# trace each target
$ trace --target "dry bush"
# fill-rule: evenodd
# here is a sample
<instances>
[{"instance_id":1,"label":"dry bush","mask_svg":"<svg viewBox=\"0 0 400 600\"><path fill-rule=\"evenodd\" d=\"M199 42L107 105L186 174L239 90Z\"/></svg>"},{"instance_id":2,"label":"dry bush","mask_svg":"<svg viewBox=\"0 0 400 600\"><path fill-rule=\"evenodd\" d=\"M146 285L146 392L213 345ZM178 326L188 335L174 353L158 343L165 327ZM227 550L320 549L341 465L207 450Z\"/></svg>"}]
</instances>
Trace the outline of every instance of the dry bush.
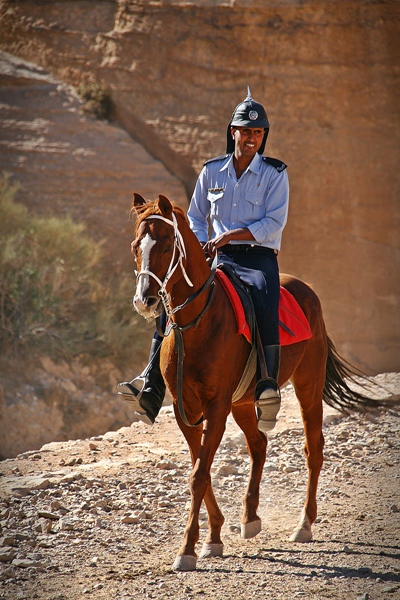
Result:
<instances>
[{"instance_id":1,"label":"dry bush","mask_svg":"<svg viewBox=\"0 0 400 600\"><path fill-rule=\"evenodd\" d=\"M0 177L0 349L3 355L11 350L15 353L31 353L36 350L51 356L75 357L83 354L93 358L108 357L121 366L137 352L142 354L149 337L142 319L132 311L133 281L119 280L102 273L101 244L94 242L85 233L83 225L74 223L71 218L46 218L32 215L25 206L14 202L14 195L17 187L11 185L7 176Z\"/></svg>"}]
</instances>

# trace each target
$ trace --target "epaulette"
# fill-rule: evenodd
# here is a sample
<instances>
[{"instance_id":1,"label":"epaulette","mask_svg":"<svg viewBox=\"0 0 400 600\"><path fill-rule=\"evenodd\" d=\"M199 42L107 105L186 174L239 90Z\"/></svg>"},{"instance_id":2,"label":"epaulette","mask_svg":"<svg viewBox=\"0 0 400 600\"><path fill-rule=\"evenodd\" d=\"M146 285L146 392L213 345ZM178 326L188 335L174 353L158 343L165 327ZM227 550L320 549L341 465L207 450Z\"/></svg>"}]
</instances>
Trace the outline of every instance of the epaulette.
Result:
<instances>
[{"instance_id":1,"label":"epaulette","mask_svg":"<svg viewBox=\"0 0 400 600\"><path fill-rule=\"evenodd\" d=\"M287 167L287 165L283 162L277 159L269 157L263 156L262 155L262 160L277 169L278 173L284 171Z\"/></svg>"},{"instance_id":2,"label":"epaulette","mask_svg":"<svg viewBox=\"0 0 400 600\"><path fill-rule=\"evenodd\" d=\"M228 154L224 154L226 155L221 155L217 157L213 158L210 159L205 162L203 166L204 166L212 162L222 160L227 158L232 155Z\"/></svg>"}]
</instances>

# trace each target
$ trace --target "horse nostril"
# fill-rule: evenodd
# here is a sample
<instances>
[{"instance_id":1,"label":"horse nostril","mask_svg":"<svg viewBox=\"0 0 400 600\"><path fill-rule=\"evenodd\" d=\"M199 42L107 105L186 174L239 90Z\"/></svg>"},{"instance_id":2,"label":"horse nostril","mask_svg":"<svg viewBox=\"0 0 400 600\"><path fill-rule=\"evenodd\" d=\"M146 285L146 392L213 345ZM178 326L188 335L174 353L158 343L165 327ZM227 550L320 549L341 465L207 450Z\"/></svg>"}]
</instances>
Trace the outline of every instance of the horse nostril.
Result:
<instances>
[{"instance_id":1,"label":"horse nostril","mask_svg":"<svg viewBox=\"0 0 400 600\"><path fill-rule=\"evenodd\" d=\"M150 308L157 304L159 300L156 296L149 296L146 303L149 308Z\"/></svg>"}]
</instances>

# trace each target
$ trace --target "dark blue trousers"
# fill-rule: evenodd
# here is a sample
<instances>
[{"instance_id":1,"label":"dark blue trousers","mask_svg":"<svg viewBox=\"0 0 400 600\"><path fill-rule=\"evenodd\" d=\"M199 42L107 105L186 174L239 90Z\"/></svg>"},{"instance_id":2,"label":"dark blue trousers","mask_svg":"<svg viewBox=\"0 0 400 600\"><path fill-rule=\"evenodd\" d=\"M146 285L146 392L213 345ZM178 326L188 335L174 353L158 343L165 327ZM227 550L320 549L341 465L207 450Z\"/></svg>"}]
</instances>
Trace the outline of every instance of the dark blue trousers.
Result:
<instances>
[{"instance_id":1,"label":"dark blue trousers","mask_svg":"<svg viewBox=\"0 0 400 600\"><path fill-rule=\"evenodd\" d=\"M279 272L277 258L273 250L242 244L233 248L225 246L218 253L218 264L228 264L244 283L249 286L254 306L256 318L263 347L270 345L280 345L279 332L278 313L280 290ZM165 330L166 322L166 316L164 310L160 319L160 327ZM157 331L153 334L155 339L162 340Z\"/></svg>"},{"instance_id":2,"label":"dark blue trousers","mask_svg":"<svg viewBox=\"0 0 400 600\"><path fill-rule=\"evenodd\" d=\"M249 286L254 306L256 318L263 347L271 345L279 345L279 323L278 314L280 290L279 270L277 256L272 249L240 244L237 248L223 247L219 253L218 263L223 263L231 266L236 274L245 284Z\"/></svg>"}]
</instances>

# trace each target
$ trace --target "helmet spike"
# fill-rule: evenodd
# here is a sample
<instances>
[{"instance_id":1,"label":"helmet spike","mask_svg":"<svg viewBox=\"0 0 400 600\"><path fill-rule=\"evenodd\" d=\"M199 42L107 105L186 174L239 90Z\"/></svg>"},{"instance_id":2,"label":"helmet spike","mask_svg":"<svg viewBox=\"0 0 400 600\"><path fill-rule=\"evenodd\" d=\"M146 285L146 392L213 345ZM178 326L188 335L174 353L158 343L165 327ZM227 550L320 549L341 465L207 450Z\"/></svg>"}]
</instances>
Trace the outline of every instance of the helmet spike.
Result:
<instances>
[{"instance_id":1,"label":"helmet spike","mask_svg":"<svg viewBox=\"0 0 400 600\"><path fill-rule=\"evenodd\" d=\"M251 87L247 86L247 96L245 100L246 101L252 100L250 88Z\"/></svg>"}]
</instances>

